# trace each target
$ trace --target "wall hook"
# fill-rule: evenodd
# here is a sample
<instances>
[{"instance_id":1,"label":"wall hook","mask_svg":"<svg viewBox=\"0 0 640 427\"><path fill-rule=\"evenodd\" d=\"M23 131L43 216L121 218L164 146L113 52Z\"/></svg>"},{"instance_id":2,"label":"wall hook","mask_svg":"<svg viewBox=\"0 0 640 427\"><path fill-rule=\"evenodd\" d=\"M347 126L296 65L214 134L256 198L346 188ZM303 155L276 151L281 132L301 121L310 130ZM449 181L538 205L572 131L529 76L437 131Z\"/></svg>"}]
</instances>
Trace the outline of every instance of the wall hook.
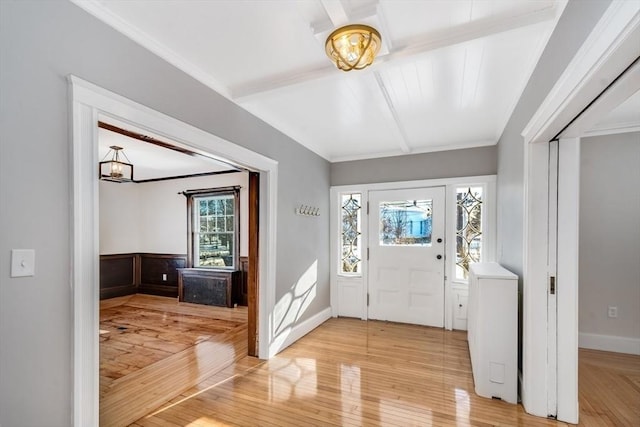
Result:
<instances>
[{"instance_id":1,"label":"wall hook","mask_svg":"<svg viewBox=\"0 0 640 427\"><path fill-rule=\"evenodd\" d=\"M302 204L294 210L297 215L304 216L320 216L320 209L317 207L310 206Z\"/></svg>"}]
</instances>

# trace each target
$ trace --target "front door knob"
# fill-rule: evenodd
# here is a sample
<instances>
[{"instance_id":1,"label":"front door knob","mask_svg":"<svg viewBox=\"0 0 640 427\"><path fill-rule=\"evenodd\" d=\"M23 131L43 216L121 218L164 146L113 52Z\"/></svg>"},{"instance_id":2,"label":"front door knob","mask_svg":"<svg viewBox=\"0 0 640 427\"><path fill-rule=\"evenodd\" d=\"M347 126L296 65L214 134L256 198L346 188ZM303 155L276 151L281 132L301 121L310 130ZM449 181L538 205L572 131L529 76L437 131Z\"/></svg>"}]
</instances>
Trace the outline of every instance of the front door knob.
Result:
<instances>
[{"instance_id":1,"label":"front door knob","mask_svg":"<svg viewBox=\"0 0 640 427\"><path fill-rule=\"evenodd\" d=\"M442 241L442 238L438 238L437 241L438 243L442 243L443 239Z\"/></svg>"},{"instance_id":2,"label":"front door knob","mask_svg":"<svg viewBox=\"0 0 640 427\"><path fill-rule=\"evenodd\" d=\"M439 260L442 259L442 255L437 255L437 259Z\"/></svg>"}]
</instances>

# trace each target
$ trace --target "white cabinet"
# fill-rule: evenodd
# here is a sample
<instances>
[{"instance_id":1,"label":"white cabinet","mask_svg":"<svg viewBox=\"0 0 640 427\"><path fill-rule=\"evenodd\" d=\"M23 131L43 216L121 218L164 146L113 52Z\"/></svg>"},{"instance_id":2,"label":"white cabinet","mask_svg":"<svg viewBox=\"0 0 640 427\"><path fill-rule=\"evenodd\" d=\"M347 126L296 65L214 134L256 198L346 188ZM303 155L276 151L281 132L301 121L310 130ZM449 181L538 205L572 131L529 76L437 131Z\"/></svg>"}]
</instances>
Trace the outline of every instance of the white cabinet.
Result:
<instances>
[{"instance_id":1,"label":"white cabinet","mask_svg":"<svg viewBox=\"0 0 640 427\"><path fill-rule=\"evenodd\" d=\"M517 403L517 360L518 348L517 344L518 310L517 276L495 263L478 263L470 265L468 319L467 334L476 394L490 398L495 397L511 403Z\"/></svg>"}]
</instances>

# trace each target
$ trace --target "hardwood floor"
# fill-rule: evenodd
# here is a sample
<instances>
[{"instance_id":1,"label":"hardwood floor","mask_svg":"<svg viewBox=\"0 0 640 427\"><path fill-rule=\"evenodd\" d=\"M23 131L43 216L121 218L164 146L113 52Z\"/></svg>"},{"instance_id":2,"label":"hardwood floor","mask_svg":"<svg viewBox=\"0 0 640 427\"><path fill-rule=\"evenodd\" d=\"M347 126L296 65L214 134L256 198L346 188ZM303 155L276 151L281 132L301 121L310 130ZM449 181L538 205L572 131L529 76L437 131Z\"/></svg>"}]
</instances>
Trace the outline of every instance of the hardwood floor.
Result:
<instances>
[{"instance_id":1,"label":"hardwood floor","mask_svg":"<svg viewBox=\"0 0 640 427\"><path fill-rule=\"evenodd\" d=\"M126 426L179 394L246 356L247 352L247 307L232 309L177 302L175 298L158 297L146 295L134 295L101 301L100 320L100 426Z\"/></svg>"},{"instance_id":2,"label":"hardwood floor","mask_svg":"<svg viewBox=\"0 0 640 427\"><path fill-rule=\"evenodd\" d=\"M580 424L587 426L640 426L640 356L631 355L584 349L579 349L579 380Z\"/></svg>"},{"instance_id":3,"label":"hardwood floor","mask_svg":"<svg viewBox=\"0 0 640 427\"><path fill-rule=\"evenodd\" d=\"M233 337L223 344L206 338L211 331L196 320L186 317L176 323L189 330L179 343L195 343L190 350L181 350L157 362L148 356L155 373L144 366L110 382L106 399L101 400L101 425L131 425L136 427L173 426L452 426L564 426L568 424L527 415L521 406L475 396L465 333L418 326L350 319L331 319L268 362L246 356L246 334L229 332ZM640 426L640 357L580 349L580 387L581 426ZM211 307L182 304L163 298L137 296L118 302L105 303L103 308L128 306L149 324L154 333L136 333L147 338L172 340L176 335L165 329L176 320L173 316L208 317ZM221 320L236 322L247 318L242 312L220 309ZM120 324L112 310L105 310L105 326L109 321L112 329ZM218 355L230 351L235 363L221 364ZM105 373L118 372L115 361L109 359ZM175 397L163 400L160 395L168 390L173 391ZM137 412L131 413L125 404L136 401ZM162 352L174 347L151 344ZM131 343L130 339L111 339L115 342ZM128 385L122 385L122 378L132 378ZM166 312L161 321L155 312ZM146 330L140 323L131 327ZM150 310L144 317L138 310ZM123 372L137 364L123 366ZM147 400L146 393L155 397ZM194 386L184 387L190 381Z\"/></svg>"},{"instance_id":4,"label":"hardwood floor","mask_svg":"<svg viewBox=\"0 0 640 427\"><path fill-rule=\"evenodd\" d=\"M133 423L137 427L170 426L375 426L564 426L568 424L527 415L521 406L479 397L474 392L465 333L417 326L372 321L366 322L353 319L331 319L268 362L245 358L182 394L152 414ZM611 374L591 370L592 364L601 365L604 370L622 363L631 383L625 399L615 395L609 388L598 393L611 393L608 400L600 401L600 394L591 392L590 387L581 394L582 426L640 426L638 378L638 357L611 359L608 353L594 357L581 351L580 380L587 383ZM624 415L606 415L603 411Z\"/></svg>"}]
</instances>

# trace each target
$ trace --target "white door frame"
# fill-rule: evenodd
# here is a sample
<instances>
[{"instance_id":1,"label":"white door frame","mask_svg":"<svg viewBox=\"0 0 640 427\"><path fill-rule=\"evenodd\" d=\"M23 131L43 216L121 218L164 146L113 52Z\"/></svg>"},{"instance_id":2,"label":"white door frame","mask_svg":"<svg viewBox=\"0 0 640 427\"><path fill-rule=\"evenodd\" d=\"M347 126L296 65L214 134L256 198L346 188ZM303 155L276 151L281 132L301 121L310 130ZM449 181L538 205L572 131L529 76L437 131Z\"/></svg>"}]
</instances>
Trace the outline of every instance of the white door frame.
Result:
<instances>
[{"instance_id":1,"label":"white door frame","mask_svg":"<svg viewBox=\"0 0 640 427\"><path fill-rule=\"evenodd\" d=\"M266 360L277 352L276 346L272 345L273 339L272 315L275 302L277 186L278 165L275 161L99 87L74 76L68 76L72 134L71 157L72 206L71 227L71 286L73 301L73 426L97 426L99 417L99 341L97 332L99 328L99 290L98 181L97 177L98 151L98 119L110 117L171 139L195 151L225 158L238 164L260 172L260 210L258 315L259 319L259 357Z\"/></svg>"},{"instance_id":2,"label":"white door frame","mask_svg":"<svg viewBox=\"0 0 640 427\"><path fill-rule=\"evenodd\" d=\"M547 322L548 326L547 337L547 382L548 386L547 403L547 414L550 416L557 416L557 344L558 340L557 333L557 318L558 314L557 305L557 293L555 289L556 285L557 273L558 242L557 235L558 227L557 223L558 215L558 141L553 141L549 143L549 167L548 172L549 176L548 225L548 240L549 244L548 253L548 269L547 273L549 277L549 292L547 292Z\"/></svg>"},{"instance_id":3,"label":"white door frame","mask_svg":"<svg viewBox=\"0 0 640 427\"><path fill-rule=\"evenodd\" d=\"M549 141L559 133L626 68L640 55L640 7L637 2L613 1L522 133L525 146L525 169L524 180L525 202L523 302L523 377L521 393L523 406L528 413L544 417L548 415L549 395L547 349L548 339L547 320L548 262L548 208L549 188L548 159ZM557 419L576 424L578 420L577 344L578 330L577 235L576 212L579 193L579 143L566 129L559 144L559 157L558 252L563 255L558 257L557 303L558 307L557 330L558 337L557 366L563 367L557 371ZM618 82L622 86L629 90L628 85Z\"/></svg>"}]
</instances>

